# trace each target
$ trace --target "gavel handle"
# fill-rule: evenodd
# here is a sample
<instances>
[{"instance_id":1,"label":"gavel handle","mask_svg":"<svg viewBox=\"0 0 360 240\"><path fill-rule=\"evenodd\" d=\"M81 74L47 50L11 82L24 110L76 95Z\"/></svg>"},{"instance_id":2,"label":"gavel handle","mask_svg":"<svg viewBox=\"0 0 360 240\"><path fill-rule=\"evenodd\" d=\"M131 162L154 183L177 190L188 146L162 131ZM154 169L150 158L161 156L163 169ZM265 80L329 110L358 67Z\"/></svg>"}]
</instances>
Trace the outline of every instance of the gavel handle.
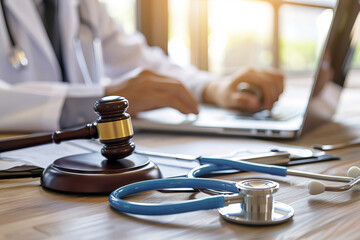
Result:
<instances>
[{"instance_id":1,"label":"gavel handle","mask_svg":"<svg viewBox=\"0 0 360 240\"><path fill-rule=\"evenodd\" d=\"M63 141L79 139L87 139L98 138L98 134L97 129L95 124L88 124L84 127L79 128L61 131L56 131L52 133L41 134L9 139L0 140L0 152L8 151L40 145L50 143L60 143Z\"/></svg>"}]
</instances>

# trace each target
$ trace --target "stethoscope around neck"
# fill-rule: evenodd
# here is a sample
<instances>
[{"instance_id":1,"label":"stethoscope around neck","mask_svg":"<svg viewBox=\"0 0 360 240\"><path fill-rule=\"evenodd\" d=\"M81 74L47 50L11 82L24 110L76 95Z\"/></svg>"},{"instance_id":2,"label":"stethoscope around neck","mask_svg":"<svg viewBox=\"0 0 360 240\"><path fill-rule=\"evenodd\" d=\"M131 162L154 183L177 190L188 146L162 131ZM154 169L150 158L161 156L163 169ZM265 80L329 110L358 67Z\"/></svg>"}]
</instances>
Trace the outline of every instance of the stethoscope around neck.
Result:
<instances>
[{"instance_id":1,"label":"stethoscope around neck","mask_svg":"<svg viewBox=\"0 0 360 240\"><path fill-rule=\"evenodd\" d=\"M101 48L101 42L99 38L96 30L89 21L85 20L82 15L80 10L80 6L78 6L78 10L80 22L82 24L89 28L92 34L93 64L95 68L94 78L91 77L90 70L88 69L78 31L78 35L75 39L73 43L75 51L75 55L83 78L86 85L91 85L96 84L100 82L101 74L101 64L98 62L102 59ZM12 67L16 70L20 70L24 69L29 65L29 61L25 52L18 44L11 31L4 4L4 0L0 0L0 4L4 20L8 35L9 40L11 45L11 49L8 56L8 59Z\"/></svg>"},{"instance_id":2,"label":"stethoscope around neck","mask_svg":"<svg viewBox=\"0 0 360 240\"><path fill-rule=\"evenodd\" d=\"M8 33L8 37L11 45L11 49L9 53L8 59L11 65L14 69L19 70L23 69L27 66L29 62L27 57L25 53L18 45L11 31L6 13L4 4L4 0L0 0L0 3L3 16L6 28Z\"/></svg>"}]
</instances>

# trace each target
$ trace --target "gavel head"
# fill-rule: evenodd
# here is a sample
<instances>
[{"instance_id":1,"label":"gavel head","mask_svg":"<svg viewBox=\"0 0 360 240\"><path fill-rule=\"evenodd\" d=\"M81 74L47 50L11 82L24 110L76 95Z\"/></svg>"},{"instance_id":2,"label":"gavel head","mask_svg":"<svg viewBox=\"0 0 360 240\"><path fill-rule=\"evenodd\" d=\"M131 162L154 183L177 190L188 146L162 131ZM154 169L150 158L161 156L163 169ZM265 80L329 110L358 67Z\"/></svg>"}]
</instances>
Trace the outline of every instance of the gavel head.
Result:
<instances>
[{"instance_id":1,"label":"gavel head","mask_svg":"<svg viewBox=\"0 0 360 240\"><path fill-rule=\"evenodd\" d=\"M133 130L130 115L125 112L129 105L128 101L124 97L116 96L107 96L97 101L94 106L95 111L99 117L96 125L100 142L104 144L104 146L101 151L102 155L106 157L107 159L112 160L123 158L132 154L135 148L135 144L130 140L133 136Z\"/></svg>"}]
</instances>

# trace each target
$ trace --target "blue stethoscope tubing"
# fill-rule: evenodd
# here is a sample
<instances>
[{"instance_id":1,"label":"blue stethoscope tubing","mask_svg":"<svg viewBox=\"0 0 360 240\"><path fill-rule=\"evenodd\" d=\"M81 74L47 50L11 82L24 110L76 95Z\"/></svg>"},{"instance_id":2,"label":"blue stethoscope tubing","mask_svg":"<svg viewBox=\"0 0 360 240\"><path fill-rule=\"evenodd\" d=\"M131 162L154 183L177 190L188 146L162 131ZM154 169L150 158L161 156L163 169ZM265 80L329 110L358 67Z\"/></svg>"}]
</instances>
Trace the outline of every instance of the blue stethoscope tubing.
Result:
<instances>
[{"instance_id":1,"label":"blue stethoscope tubing","mask_svg":"<svg viewBox=\"0 0 360 240\"><path fill-rule=\"evenodd\" d=\"M201 165L207 167L205 173L200 172L198 175L202 175L211 171L234 169L252 172L266 173L268 174L282 176L287 176L288 168L283 166L271 165L257 163L245 161L236 161L228 159L218 158L203 157L199 157L198 160ZM204 169L200 168L195 168L201 171L205 171ZM208 165L212 165L211 167Z\"/></svg>"},{"instance_id":2,"label":"blue stethoscope tubing","mask_svg":"<svg viewBox=\"0 0 360 240\"><path fill-rule=\"evenodd\" d=\"M159 190L169 188L187 188L210 189L215 189L233 193L239 193L234 182L229 182L221 180L198 178L171 178L167 179L161 179L149 180L130 184L119 188L112 192L109 197L110 206L118 211L131 214L150 215L160 215L175 214L201 210L205 210L221 208L225 206L225 199L224 195L218 195L209 197L202 199L198 199L185 202L162 204L161 205L155 204L149 204L130 202L123 200L122 198L128 195L153 190Z\"/></svg>"},{"instance_id":3,"label":"blue stethoscope tubing","mask_svg":"<svg viewBox=\"0 0 360 240\"><path fill-rule=\"evenodd\" d=\"M228 182L221 180L197 178L171 178L169 179L160 179L144 181L131 184L122 187L112 192L109 197L109 201L111 206L118 211L132 214L151 215L160 215L181 213L193 211L220 208L225 206L225 200L223 195L212 196L208 198L179 203L162 204L160 205L136 203L127 201L120 199L128 195L153 190L159 190L169 188L184 188L207 189L214 189L224 191L228 193L239 193L234 182ZM202 175L209 172L218 170L237 169L247 171L266 173L274 175L286 176L287 167L254 163L249 164L249 162L241 161L236 161L224 159L199 157L198 159L202 167L196 169L200 170L195 175Z\"/></svg>"},{"instance_id":4,"label":"blue stethoscope tubing","mask_svg":"<svg viewBox=\"0 0 360 240\"><path fill-rule=\"evenodd\" d=\"M214 171L234 169L252 172L264 173L274 175L280 176L284 176L284 177L289 175L302 177L332 181L343 182L350 182L355 178L344 176L338 176L322 174L300 171L288 169L288 168L283 166L263 164L246 161L237 161L229 159L220 158L202 157L198 157L198 159L200 166L193 169L189 172L188 177L198 177Z\"/></svg>"},{"instance_id":5,"label":"blue stethoscope tubing","mask_svg":"<svg viewBox=\"0 0 360 240\"><path fill-rule=\"evenodd\" d=\"M335 176L313 173L291 170L283 166L271 165L242 161L237 161L219 158L199 157L200 166L191 170L188 175L188 178L176 178L149 180L130 184L122 187L112 192L109 197L110 205L115 209L121 212L133 214L148 215L160 215L181 213L200 210L205 210L217 208L221 208L225 206L225 194L239 193L235 185L237 183L220 180L200 178L200 176L214 171L234 169L252 172L266 173L273 175L284 176L291 175L329 180L350 182L355 179L348 177ZM169 189L170 188L190 188L221 191L220 195L212 196L208 198L179 203L161 204L147 204L130 202L120 199L128 195L153 190Z\"/></svg>"}]
</instances>

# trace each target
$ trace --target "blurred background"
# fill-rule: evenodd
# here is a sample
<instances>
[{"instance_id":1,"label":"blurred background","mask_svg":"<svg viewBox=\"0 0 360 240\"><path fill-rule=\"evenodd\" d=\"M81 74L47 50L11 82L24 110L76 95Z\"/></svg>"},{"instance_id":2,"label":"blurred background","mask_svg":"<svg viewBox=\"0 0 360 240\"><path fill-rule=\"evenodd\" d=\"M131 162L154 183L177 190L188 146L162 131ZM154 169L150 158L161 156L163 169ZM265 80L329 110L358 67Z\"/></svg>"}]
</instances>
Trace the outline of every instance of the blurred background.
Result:
<instances>
[{"instance_id":1,"label":"blurred background","mask_svg":"<svg viewBox=\"0 0 360 240\"><path fill-rule=\"evenodd\" d=\"M190 65L219 74L228 74L244 66L265 67L275 67L280 69L287 75L288 79L294 79L310 77L314 75L321 52L332 18L336 0L197 0L101 0L106 4L111 15L122 24L126 32L130 34L137 30L143 32L150 45L161 47L171 58L175 62L183 66ZM360 65L359 46L357 46L354 57L352 69L350 73L351 79L360 76Z\"/></svg>"}]
</instances>

